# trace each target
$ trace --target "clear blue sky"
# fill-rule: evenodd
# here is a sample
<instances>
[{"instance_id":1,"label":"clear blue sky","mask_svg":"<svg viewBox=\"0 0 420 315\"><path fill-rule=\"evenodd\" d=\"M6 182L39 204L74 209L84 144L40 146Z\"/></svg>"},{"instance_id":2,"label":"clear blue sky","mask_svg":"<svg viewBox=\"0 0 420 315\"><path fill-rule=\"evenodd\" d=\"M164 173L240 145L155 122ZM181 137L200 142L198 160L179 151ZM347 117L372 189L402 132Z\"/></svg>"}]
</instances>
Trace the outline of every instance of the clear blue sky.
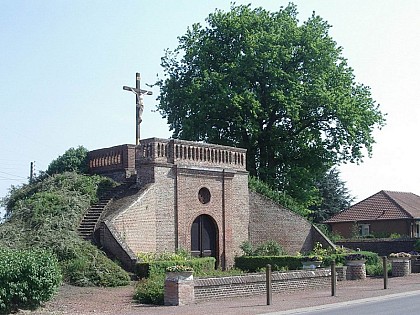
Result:
<instances>
[{"instance_id":1,"label":"clear blue sky","mask_svg":"<svg viewBox=\"0 0 420 315\"><path fill-rule=\"evenodd\" d=\"M2 0L0 4L0 104L1 108L0 149L0 196L4 196L11 184L18 185L27 181L30 162L35 161L36 171L45 170L50 162L71 147L82 145L91 150L121 144L135 142L135 95L122 90L122 85L135 85L135 72L141 72L143 87L154 82L158 73L162 75L160 60L166 48L174 49L177 44L177 36L184 35L188 26L201 21L217 8L228 10L231 2L218 0L206 1L181 0L173 1L130 1L48 0L40 1ZM333 26L330 33L337 43L344 48L343 54L355 70L356 80L371 87L373 96L387 115L388 124L383 130L375 132L377 143L374 147L373 158L360 165L347 165L341 168L343 179L357 200L363 199L383 189L413 192L420 195L417 139L420 132L419 84L420 62L418 56L420 49L420 1L358 0L329 0L305 1L293 1L298 7L301 22L305 20L315 11ZM142 128L142 138L171 136L165 121L155 112L158 89L153 89L154 96L146 97ZM237 5L251 2L253 7L261 6L272 11L287 5L288 1L261 0L257 1L236 1Z\"/></svg>"}]
</instances>

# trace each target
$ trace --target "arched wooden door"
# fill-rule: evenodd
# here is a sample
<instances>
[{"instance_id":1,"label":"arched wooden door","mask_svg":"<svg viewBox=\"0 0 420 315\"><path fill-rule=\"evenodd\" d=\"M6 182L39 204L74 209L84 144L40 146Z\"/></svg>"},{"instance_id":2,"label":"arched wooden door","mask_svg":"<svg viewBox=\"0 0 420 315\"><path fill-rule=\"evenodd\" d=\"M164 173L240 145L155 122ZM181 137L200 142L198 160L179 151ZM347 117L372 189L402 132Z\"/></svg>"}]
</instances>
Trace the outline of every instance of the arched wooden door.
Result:
<instances>
[{"instance_id":1,"label":"arched wooden door","mask_svg":"<svg viewBox=\"0 0 420 315\"><path fill-rule=\"evenodd\" d=\"M208 215L199 215L194 221L191 228L191 252L193 256L200 257L209 257L209 256L217 258L217 228L216 224L212 218Z\"/></svg>"}]
</instances>

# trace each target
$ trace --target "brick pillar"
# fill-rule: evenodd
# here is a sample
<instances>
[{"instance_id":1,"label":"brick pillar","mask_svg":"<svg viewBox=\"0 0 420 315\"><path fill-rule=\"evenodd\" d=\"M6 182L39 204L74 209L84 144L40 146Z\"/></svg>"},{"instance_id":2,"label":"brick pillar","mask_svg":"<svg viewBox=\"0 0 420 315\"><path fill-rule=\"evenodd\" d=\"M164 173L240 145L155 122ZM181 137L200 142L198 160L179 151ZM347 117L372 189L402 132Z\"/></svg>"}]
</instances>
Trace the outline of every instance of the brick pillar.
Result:
<instances>
[{"instance_id":1,"label":"brick pillar","mask_svg":"<svg viewBox=\"0 0 420 315\"><path fill-rule=\"evenodd\" d=\"M164 305L174 306L181 305L186 305L194 303L194 284L192 272L167 272L165 281L164 290Z\"/></svg>"},{"instance_id":2,"label":"brick pillar","mask_svg":"<svg viewBox=\"0 0 420 315\"><path fill-rule=\"evenodd\" d=\"M392 276L396 277L400 277L407 276L410 274L410 260L408 259L401 259L399 260L393 259L391 260L392 264Z\"/></svg>"},{"instance_id":3,"label":"brick pillar","mask_svg":"<svg viewBox=\"0 0 420 315\"><path fill-rule=\"evenodd\" d=\"M347 276L347 266L338 266L337 268L336 266L337 281L345 281Z\"/></svg>"},{"instance_id":4,"label":"brick pillar","mask_svg":"<svg viewBox=\"0 0 420 315\"><path fill-rule=\"evenodd\" d=\"M365 263L348 262L347 265L347 271L346 276L347 280L355 280L366 279L366 270Z\"/></svg>"}]
</instances>

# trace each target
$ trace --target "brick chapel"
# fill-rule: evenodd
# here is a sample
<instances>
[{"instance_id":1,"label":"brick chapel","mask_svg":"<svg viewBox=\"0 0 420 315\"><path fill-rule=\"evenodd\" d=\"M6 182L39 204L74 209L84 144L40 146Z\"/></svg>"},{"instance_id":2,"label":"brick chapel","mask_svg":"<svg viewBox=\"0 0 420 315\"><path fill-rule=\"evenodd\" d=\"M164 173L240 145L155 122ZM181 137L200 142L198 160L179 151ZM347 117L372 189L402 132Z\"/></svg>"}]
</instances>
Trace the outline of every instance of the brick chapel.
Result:
<instances>
[{"instance_id":1,"label":"brick chapel","mask_svg":"<svg viewBox=\"0 0 420 315\"><path fill-rule=\"evenodd\" d=\"M100 212L95 205L88 211L78 231L88 238L93 237L106 251L122 261L127 268L131 268L135 262L137 252L173 252L179 249L189 250L195 256L214 256L219 266L227 268L233 265L235 256L241 254L240 245L245 241L250 241L254 246L269 240L277 241L290 254L310 251L316 241L329 242L310 222L259 194L248 190L248 173L246 169L246 149L179 140L150 138L141 141L140 145L124 145L96 150L89 152L89 163L91 173L108 176L122 183L104 203ZM92 220L96 211L97 218Z\"/></svg>"},{"instance_id":2,"label":"brick chapel","mask_svg":"<svg viewBox=\"0 0 420 315\"><path fill-rule=\"evenodd\" d=\"M234 264L234 257L241 254L240 245L247 240L255 246L270 240L276 241L290 254L310 251L317 240L323 243L329 242L321 232L309 222L278 204L248 189L248 173L246 169L246 149L173 139L163 139L153 138L140 140L140 126L143 109L143 95L150 95L151 92L140 89L140 74L136 73L136 88L122 87L136 94L136 145L123 145L91 151L88 156L90 173L104 175L112 178L121 184L88 210L79 227L79 234L86 239L92 239L107 252L120 260L127 269L132 269L136 260L136 254L140 252L174 252L179 249L189 250L193 256L211 256L216 258L217 265L223 268L228 268Z\"/></svg>"}]
</instances>

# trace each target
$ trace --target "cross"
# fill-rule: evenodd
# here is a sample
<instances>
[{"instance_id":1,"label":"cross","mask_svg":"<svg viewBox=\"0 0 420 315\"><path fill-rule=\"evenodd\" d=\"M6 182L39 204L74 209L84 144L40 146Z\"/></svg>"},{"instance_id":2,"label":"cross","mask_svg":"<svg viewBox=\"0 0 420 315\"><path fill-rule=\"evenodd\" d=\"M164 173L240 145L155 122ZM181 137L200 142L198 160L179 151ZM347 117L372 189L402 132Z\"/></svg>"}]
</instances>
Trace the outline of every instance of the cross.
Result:
<instances>
[{"instance_id":1,"label":"cross","mask_svg":"<svg viewBox=\"0 0 420 315\"><path fill-rule=\"evenodd\" d=\"M152 92L146 90L140 89L140 73L136 73L136 88L129 87L127 86L123 86L123 90L129 91L133 92L136 96L136 145L140 145L140 125L142 121L142 115L144 107L143 96L144 95L152 95Z\"/></svg>"}]
</instances>

